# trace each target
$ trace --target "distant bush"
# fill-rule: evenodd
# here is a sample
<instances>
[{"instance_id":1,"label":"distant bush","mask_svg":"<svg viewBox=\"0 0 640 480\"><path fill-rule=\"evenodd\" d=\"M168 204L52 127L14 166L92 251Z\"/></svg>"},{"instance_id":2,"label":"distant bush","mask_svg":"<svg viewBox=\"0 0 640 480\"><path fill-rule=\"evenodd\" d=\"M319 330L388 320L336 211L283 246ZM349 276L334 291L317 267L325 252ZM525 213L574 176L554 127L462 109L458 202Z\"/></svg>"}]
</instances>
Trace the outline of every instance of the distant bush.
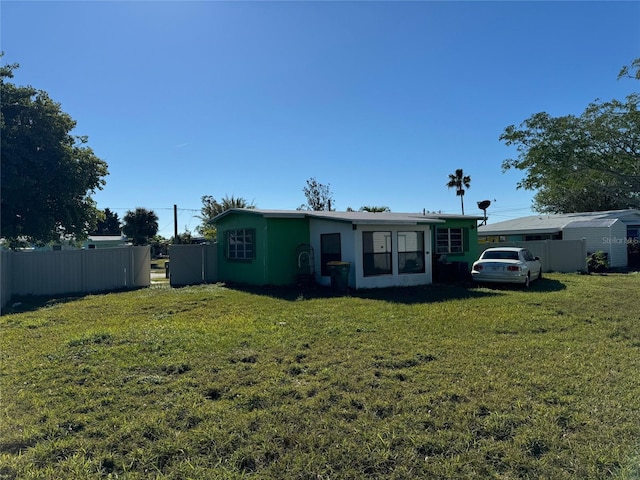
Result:
<instances>
[{"instance_id":1,"label":"distant bush","mask_svg":"<svg viewBox=\"0 0 640 480\"><path fill-rule=\"evenodd\" d=\"M591 254L587 257L587 268L589 272L604 272L608 269L609 265L607 253L601 250L595 252Z\"/></svg>"}]
</instances>

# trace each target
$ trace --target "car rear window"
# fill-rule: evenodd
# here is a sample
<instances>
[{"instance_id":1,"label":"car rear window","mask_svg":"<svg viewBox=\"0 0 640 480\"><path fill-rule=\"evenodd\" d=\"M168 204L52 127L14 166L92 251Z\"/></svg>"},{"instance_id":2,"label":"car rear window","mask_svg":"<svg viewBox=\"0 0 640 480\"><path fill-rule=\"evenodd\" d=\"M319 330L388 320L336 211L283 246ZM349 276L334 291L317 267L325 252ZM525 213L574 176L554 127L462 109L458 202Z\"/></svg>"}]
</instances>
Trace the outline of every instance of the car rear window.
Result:
<instances>
[{"instance_id":1,"label":"car rear window","mask_svg":"<svg viewBox=\"0 0 640 480\"><path fill-rule=\"evenodd\" d=\"M483 259L493 259L514 260L518 260L518 253L515 251L485 251L483 255Z\"/></svg>"}]
</instances>

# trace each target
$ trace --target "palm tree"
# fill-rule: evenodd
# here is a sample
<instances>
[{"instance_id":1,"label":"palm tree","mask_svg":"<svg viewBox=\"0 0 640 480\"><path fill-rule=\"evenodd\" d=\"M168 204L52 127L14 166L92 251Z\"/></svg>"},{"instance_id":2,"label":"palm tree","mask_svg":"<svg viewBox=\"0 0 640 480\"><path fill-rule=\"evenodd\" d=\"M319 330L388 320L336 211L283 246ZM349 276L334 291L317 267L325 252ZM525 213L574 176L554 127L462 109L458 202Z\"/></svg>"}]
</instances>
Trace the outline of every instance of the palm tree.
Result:
<instances>
[{"instance_id":1,"label":"palm tree","mask_svg":"<svg viewBox=\"0 0 640 480\"><path fill-rule=\"evenodd\" d=\"M241 197L227 196L223 197L220 202L210 195L206 195L201 197L203 205L201 209L201 215L196 217L202 220L202 224L197 228L198 232L207 238L212 239L216 238L216 230L212 223L213 218L227 210L235 208L242 208L251 209L256 208L254 204Z\"/></svg>"},{"instance_id":2,"label":"palm tree","mask_svg":"<svg viewBox=\"0 0 640 480\"><path fill-rule=\"evenodd\" d=\"M148 210L144 208L139 207L132 211L128 211L124 217L122 231L133 241L134 245L144 245L148 244L150 238L156 235L158 231L158 217L152 210Z\"/></svg>"},{"instance_id":3,"label":"palm tree","mask_svg":"<svg viewBox=\"0 0 640 480\"><path fill-rule=\"evenodd\" d=\"M223 197L219 203L213 196L206 195L201 198L203 205L201 211L202 215L197 218L199 218L206 221L211 219L227 210L235 208L245 208L252 209L256 206L241 197L229 196Z\"/></svg>"},{"instance_id":4,"label":"palm tree","mask_svg":"<svg viewBox=\"0 0 640 480\"><path fill-rule=\"evenodd\" d=\"M448 188L456 188L456 195L460 196L461 202L462 211L462 215L464 215L464 204L463 199L465 192L464 188L470 188L471 177L467 175L464 175L463 169L456 169L455 174L449 174L449 182L446 184Z\"/></svg>"}]
</instances>

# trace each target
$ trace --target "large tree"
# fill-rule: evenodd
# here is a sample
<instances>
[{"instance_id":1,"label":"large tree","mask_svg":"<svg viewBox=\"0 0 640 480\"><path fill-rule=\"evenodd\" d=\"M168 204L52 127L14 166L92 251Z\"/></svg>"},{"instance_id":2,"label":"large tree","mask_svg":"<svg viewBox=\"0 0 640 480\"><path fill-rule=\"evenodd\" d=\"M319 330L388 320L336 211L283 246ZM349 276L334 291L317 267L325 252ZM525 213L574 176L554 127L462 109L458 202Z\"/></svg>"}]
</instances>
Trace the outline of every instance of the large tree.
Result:
<instances>
[{"instance_id":1,"label":"large tree","mask_svg":"<svg viewBox=\"0 0 640 480\"><path fill-rule=\"evenodd\" d=\"M246 208L251 209L256 208L254 204L241 197L230 196L226 195L219 201L210 195L205 195L200 198L203 205L201 209L201 215L197 217L202 221L201 225L197 227L197 231L206 238L211 239L215 239L216 235L216 231L215 227L212 223L212 219L224 211L234 208Z\"/></svg>"},{"instance_id":2,"label":"large tree","mask_svg":"<svg viewBox=\"0 0 640 480\"><path fill-rule=\"evenodd\" d=\"M148 244L150 239L156 235L158 231L158 217L152 210L148 210L144 208L139 207L132 211L128 211L123 219L123 230L124 234L131 239L134 245L144 245Z\"/></svg>"},{"instance_id":3,"label":"large tree","mask_svg":"<svg viewBox=\"0 0 640 480\"><path fill-rule=\"evenodd\" d=\"M456 169L455 173L449 175L449 180L446 185L449 188L456 188L456 195L460 197L461 203L462 215L464 215L464 204L463 200L465 192L465 188L470 188L471 177L467 175L464 175L463 169Z\"/></svg>"},{"instance_id":4,"label":"large tree","mask_svg":"<svg viewBox=\"0 0 640 480\"><path fill-rule=\"evenodd\" d=\"M315 178L311 178L306 181L306 185L303 189L303 193L307 199L307 203L300 206L297 210L322 211L330 211L335 210L332 208L333 198L330 189L330 184L325 185L319 182Z\"/></svg>"},{"instance_id":5,"label":"large tree","mask_svg":"<svg viewBox=\"0 0 640 480\"><path fill-rule=\"evenodd\" d=\"M1 235L14 247L23 242L41 244L59 240L63 236L81 240L97 227L98 211L96 205L91 196L105 184L104 178L108 173L106 163L97 157L87 143L87 137L71 135L77 123L44 91L28 86L17 86L9 81L18 65L0 65L0 89L1 213Z\"/></svg>"},{"instance_id":6,"label":"large tree","mask_svg":"<svg viewBox=\"0 0 640 480\"><path fill-rule=\"evenodd\" d=\"M517 146L518 158L505 160L502 165L503 171L513 168L526 172L525 177L518 183L517 187L536 191L533 208L537 211L548 213L562 213L631 208L640 208L640 114L639 107L640 95L635 93L626 97L625 101L613 100L607 102L597 101L591 103L580 116L568 115L554 118L545 112L534 114L517 127L513 125L507 127L499 138L508 146ZM628 66L622 69L618 77L639 78L637 70L640 64L636 59L629 70Z\"/></svg>"},{"instance_id":7,"label":"large tree","mask_svg":"<svg viewBox=\"0 0 640 480\"><path fill-rule=\"evenodd\" d=\"M121 235L121 227L120 220L117 213L112 212L109 208L105 208L105 210L100 213L96 228L93 233L95 235Z\"/></svg>"}]
</instances>

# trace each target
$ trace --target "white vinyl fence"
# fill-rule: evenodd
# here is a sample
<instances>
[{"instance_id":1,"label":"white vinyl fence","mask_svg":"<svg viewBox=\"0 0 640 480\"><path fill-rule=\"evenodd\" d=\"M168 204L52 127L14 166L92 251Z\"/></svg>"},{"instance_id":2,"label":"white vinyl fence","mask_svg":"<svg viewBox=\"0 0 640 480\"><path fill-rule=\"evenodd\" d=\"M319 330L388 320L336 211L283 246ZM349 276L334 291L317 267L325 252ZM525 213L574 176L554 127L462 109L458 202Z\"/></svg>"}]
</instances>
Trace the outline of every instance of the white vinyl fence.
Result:
<instances>
[{"instance_id":1,"label":"white vinyl fence","mask_svg":"<svg viewBox=\"0 0 640 480\"><path fill-rule=\"evenodd\" d=\"M2 251L0 259L0 307L4 308L13 296L40 295L60 295L74 293L88 293L145 287L150 286L150 250L148 246L99 249L50 251L36 252L18 252Z\"/></svg>"},{"instance_id":2,"label":"white vinyl fence","mask_svg":"<svg viewBox=\"0 0 640 480\"><path fill-rule=\"evenodd\" d=\"M578 271L586 271L587 246L585 240L551 240L484 243L479 243L479 254L488 248L497 247L513 246L527 248L535 256L540 257L544 272L574 273Z\"/></svg>"},{"instance_id":3,"label":"white vinyl fence","mask_svg":"<svg viewBox=\"0 0 640 480\"><path fill-rule=\"evenodd\" d=\"M171 245L169 248L169 253L170 261L169 270L170 286L182 286L199 284L204 283L213 283L218 280L217 261L217 244L188 245Z\"/></svg>"}]
</instances>

